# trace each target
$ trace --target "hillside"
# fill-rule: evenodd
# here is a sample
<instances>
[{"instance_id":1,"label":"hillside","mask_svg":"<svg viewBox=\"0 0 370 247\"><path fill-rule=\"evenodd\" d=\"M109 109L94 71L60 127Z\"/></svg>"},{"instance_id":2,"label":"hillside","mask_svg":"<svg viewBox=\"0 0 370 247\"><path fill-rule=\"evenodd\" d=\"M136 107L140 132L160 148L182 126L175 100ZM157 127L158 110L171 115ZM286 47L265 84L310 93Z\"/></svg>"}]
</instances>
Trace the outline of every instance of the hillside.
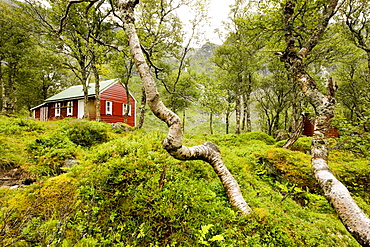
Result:
<instances>
[{"instance_id":1,"label":"hillside","mask_svg":"<svg viewBox=\"0 0 370 247\"><path fill-rule=\"evenodd\" d=\"M0 189L0 246L359 246L342 225L335 213L320 192L310 169L309 138L301 138L294 146L292 151L281 149L274 139L263 133L247 133L239 135L206 135L200 134L186 135L185 145L195 145L210 141L220 146L224 161L241 186L244 197L253 210L252 215L242 216L230 206L219 180L210 167L202 161L178 161L169 156L161 147L163 133L132 129L127 127L113 129L110 124L65 119L58 122L39 122L32 120L0 116L0 162L2 185ZM370 178L369 160L348 152L333 149L330 155L330 165L333 171L347 186L368 216L370 212L369 182ZM14 178L14 184L10 182Z\"/></svg>"}]
</instances>

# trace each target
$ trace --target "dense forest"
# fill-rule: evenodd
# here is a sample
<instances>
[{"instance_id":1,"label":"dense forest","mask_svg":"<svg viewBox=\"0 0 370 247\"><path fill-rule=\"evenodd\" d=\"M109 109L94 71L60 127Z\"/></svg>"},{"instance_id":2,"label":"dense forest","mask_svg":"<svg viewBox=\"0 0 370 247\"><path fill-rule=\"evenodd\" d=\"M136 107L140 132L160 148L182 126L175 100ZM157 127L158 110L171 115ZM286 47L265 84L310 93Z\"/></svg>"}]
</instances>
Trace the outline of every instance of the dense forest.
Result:
<instances>
[{"instance_id":1,"label":"dense forest","mask_svg":"<svg viewBox=\"0 0 370 247\"><path fill-rule=\"evenodd\" d=\"M204 38L201 31L208 19L208 1L184 0L130 0L10 1L0 1L0 72L1 92L0 141L0 242L2 246L361 246L370 246L370 200L368 187L370 175L370 99L368 94L370 67L369 21L370 3L365 0L331 0L317 1L293 0L235 1L230 10L223 44L217 46ZM90 84L116 78L140 100L137 109L138 126L105 123L80 119L67 119L42 122L32 119L30 109L42 103L49 97L73 85L82 85L85 97L85 118L89 117L87 92ZM178 10L185 7L193 12L188 24L178 17ZM302 137L304 119L314 125L312 137ZM101 111L97 104L96 115Z\"/></svg>"}]
</instances>

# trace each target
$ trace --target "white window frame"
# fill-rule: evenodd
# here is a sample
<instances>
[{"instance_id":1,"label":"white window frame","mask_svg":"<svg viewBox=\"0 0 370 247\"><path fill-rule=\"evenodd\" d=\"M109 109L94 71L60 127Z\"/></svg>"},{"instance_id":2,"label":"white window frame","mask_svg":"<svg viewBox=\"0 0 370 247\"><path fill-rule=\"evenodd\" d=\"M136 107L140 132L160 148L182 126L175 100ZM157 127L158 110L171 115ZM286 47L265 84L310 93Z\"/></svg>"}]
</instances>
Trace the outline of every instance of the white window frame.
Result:
<instances>
[{"instance_id":1,"label":"white window frame","mask_svg":"<svg viewBox=\"0 0 370 247\"><path fill-rule=\"evenodd\" d=\"M57 103L55 103L55 116L58 117L56 116L61 116L61 103L59 102Z\"/></svg>"},{"instance_id":2,"label":"white window frame","mask_svg":"<svg viewBox=\"0 0 370 247\"><path fill-rule=\"evenodd\" d=\"M73 114L73 101L68 101L67 104L67 116L72 116Z\"/></svg>"},{"instance_id":3,"label":"white window frame","mask_svg":"<svg viewBox=\"0 0 370 247\"><path fill-rule=\"evenodd\" d=\"M113 115L113 102L111 101L106 101L106 115Z\"/></svg>"},{"instance_id":4,"label":"white window frame","mask_svg":"<svg viewBox=\"0 0 370 247\"><path fill-rule=\"evenodd\" d=\"M123 103L123 108L122 106L123 110L123 117L126 113L128 109L128 116L131 116L131 105L126 103Z\"/></svg>"}]
</instances>

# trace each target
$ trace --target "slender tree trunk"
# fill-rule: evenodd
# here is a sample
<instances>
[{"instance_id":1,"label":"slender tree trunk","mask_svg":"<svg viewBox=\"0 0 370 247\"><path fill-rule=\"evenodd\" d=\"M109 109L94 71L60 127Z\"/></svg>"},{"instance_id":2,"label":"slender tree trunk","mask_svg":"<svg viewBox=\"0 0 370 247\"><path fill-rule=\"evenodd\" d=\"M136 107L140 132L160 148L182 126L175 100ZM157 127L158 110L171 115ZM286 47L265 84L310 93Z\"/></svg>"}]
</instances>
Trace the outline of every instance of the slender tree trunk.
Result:
<instances>
[{"instance_id":1,"label":"slender tree trunk","mask_svg":"<svg viewBox=\"0 0 370 247\"><path fill-rule=\"evenodd\" d=\"M251 102L252 84L253 84L252 75L250 72L248 75L248 83L246 92L244 95L244 113L246 116L246 127L245 131L247 132L251 132L252 131L251 118L251 105L250 107Z\"/></svg>"},{"instance_id":2,"label":"slender tree trunk","mask_svg":"<svg viewBox=\"0 0 370 247\"><path fill-rule=\"evenodd\" d=\"M240 134L241 132L241 128L240 124L241 120L241 96L239 91L236 97L236 104L235 108L236 112L236 125L235 134Z\"/></svg>"},{"instance_id":3,"label":"slender tree trunk","mask_svg":"<svg viewBox=\"0 0 370 247\"><path fill-rule=\"evenodd\" d=\"M309 76L305 69L304 59L315 46L328 25L329 21L336 11L338 0L331 0L325 7L317 26L310 39L306 41L303 47L297 52L294 43L293 26L294 6L292 2L288 1L284 9L284 21L286 33L285 35L287 46L286 50L281 55L281 60L285 63L285 67L302 87L302 91L315 110L316 115L311 153L312 158L311 163L315 176L327 199L336 211L343 224L354 238L363 246L370 246L370 220L358 206L353 199L347 189L333 174L328 165L328 141L327 136L329 132L332 118L334 117L335 103L334 93L336 89L330 78L327 85L328 95L324 95L319 91L313 78Z\"/></svg>"},{"instance_id":4,"label":"slender tree trunk","mask_svg":"<svg viewBox=\"0 0 370 247\"><path fill-rule=\"evenodd\" d=\"M276 113L275 117L273 119L273 124L272 133L274 136L276 132L279 128L280 116L281 111L279 110L277 110Z\"/></svg>"},{"instance_id":5,"label":"slender tree trunk","mask_svg":"<svg viewBox=\"0 0 370 247\"><path fill-rule=\"evenodd\" d=\"M125 85L121 85L125 88L126 92L127 104L128 105L126 109L127 109L127 110L124 115L124 121L123 121L126 125L128 118L129 112L129 108L131 107L130 103L131 103L129 90L128 83L129 79L127 79L127 81L123 84Z\"/></svg>"},{"instance_id":6,"label":"slender tree trunk","mask_svg":"<svg viewBox=\"0 0 370 247\"><path fill-rule=\"evenodd\" d=\"M297 139L298 141L299 136L301 135L303 131L304 121L304 117L302 114L301 119L301 120L297 126L296 124L296 131L295 129L294 133L290 139L289 138L285 144L284 144L283 148L287 149L292 145L294 144Z\"/></svg>"},{"instance_id":7,"label":"slender tree trunk","mask_svg":"<svg viewBox=\"0 0 370 247\"><path fill-rule=\"evenodd\" d=\"M1 95L2 99L1 106L1 112L4 113L5 111L4 105L5 99L5 86L3 78L2 69L2 61L0 58L0 74L1 90Z\"/></svg>"},{"instance_id":8,"label":"slender tree trunk","mask_svg":"<svg viewBox=\"0 0 370 247\"><path fill-rule=\"evenodd\" d=\"M182 129L182 125L179 117L165 106L161 100L158 91L156 87L156 83L151 73L151 71L144 57L134 25L134 8L138 2L137 0L119 0L118 2L120 17L123 22L126 34L127 34L131 53L132 54L138 71L144 85L149 107L156 116L167 124L169 131L167 137L162 141L163 146L170 155L179 160L202 160L211 164L223 184L231 204L247 215L252 211L245 201L242 195L238 184L224 164L222 160L219 148L215 145L208 142L198 146L188 147L182 145L182 140L183 136Z\"/></svg>"},{"instance_id":9,"label":"slender tree trunk","mask_svg":"<svg viewBox=\"0 0 370 247\"><path fill-rule=\"evenodd\" d=\"M225 116L226 118L226 134L229 134L229 130L230 120L230 114L228 111Z\"/></svg>"},{"instance_id":10,"label":"slender tree trunk","mask_svg":"<svg viewBox=\"0 0 370 247\"><path fill-rule=\"evenodd\" d=\"M185 129L186 115L186 109L184 106L183 115L183 120L182 124L183 128L183 133L185 133Z\"/></svg>"},{"instance_id":11,"label":"slender tree trunk","mask_svg":"<svg viewBox=\"0 0 370 247\"><path fill-rule=\"evenodd\" d=\"M101 111L100 96L100 82L99 73L97 68L94 64L92 67L95 78L95 100L96 98L95 105L95 109L96 121L100 122L101 120L100 109Z\"/></svg>"},{"instance_id":12,"label":"slender tree trunk","mask_svg":"<svg viewBox=\"0 0 370 247\"><path fill-rule=\"evenodd\" d=\"M251 120L251 116L250 97L250 93L249 93L245 95L244 112L244 113L246 116L246 127L245 131L247 132L251 132L252 130Z\"/></svg>"},{"instance_id":13,"label":"slender tree trunk","mask_svg":"<svg viewBox=\"0 0 370 247\"><path fill-rule=\"evenodd\" d=\"M83 71L82 74L82 82L84 97L84 114L83 118L85 119L89 119L90 118L89 113L89 109L88 92L88 88L89 82L88 73L87 71Z\"/></svg>"},{"instance_id":14,"label":"slender tree trunk","mask_svg":"<svg viewBox=\"0 0 370 247\"><path fill-rule=\"evenodd\" d=\"M250 97L250 93L248 92L244 94L243 95L243 119L242 124L243 122L242 131L245 132L251 132L251 122Z\"/></svg>"},{"instance_id":15,"label":"slender tree trunk","mask_svg":"<svg viewBox=\"0 0 370 247\"><path fill-rule=\"evenodd\" d=\"M246 128L246 106L245 95L243 94L242 98L243 100L242 105L243 103L242 115L242 119L241 124L242 122L241 131L241 132L245 132Z\"/></svg>"},{"instance_id":16,"label":"slender tree trunk","mask_svg":"<svg viewBox=\"0 0 370 247\"><path fill-rule=\"evenodd\" d=\"M140 115L138 124L138 128L142 128L143 124L144 124L145 114L146 98L145 88L143 85L142 90L141 104L140 109Z\"/></svg>"},{"instance_id":17,"label":"slender tree trunk","mask_svg":"<svg viewBox=\"0 0 370 247\"><path fill-rule=\"evenodd\" d=\"M210 116L210 133L212 136L213 132L213 114L211 111Z\"/></svg>"},{"instance_id":18,"label":"slender tree trunk","mask_svg":"<svg viewBox=\"0 0 370 247\"><path fill-rule=\"evenodd\" d=\"M129 81L131 77L132 73L132 70L134 66L134 63L131 58L129 61L129 65L127 75L124 80L123 85L125 89L126 93L126 100L127 98L126 104L128 105L126 109L127 109L127 110L124 115L124 120L122 121L126 124L127 123L130 110L129 109L131 109L131 100L129 90Z\"/></svg>"},{"instance_id":19,"label":"slender tree trunk","mask_svg":"<svg viewBox=\"0 0 370 247\"><path fill-rule=\"evenodd\" d=\"M293 99L292 104L292 122L291 124L290 131L292 131L296 129L297 129L298 125L299 125L299 121L296 116L297 116L297 103L295 99Z\"/></svg>"}]
</instances>

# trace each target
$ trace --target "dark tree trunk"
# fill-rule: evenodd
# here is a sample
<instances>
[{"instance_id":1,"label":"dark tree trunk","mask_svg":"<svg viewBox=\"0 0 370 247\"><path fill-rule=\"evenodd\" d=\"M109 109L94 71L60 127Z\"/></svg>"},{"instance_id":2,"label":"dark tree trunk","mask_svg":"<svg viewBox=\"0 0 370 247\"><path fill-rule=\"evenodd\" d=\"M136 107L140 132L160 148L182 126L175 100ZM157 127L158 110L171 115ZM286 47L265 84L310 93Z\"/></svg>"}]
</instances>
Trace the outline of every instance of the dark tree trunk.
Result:
<instances>
[{"instance_id":1,"label":"dark tree trunk","mask_svg":"<svg viewBox=\"0 0 370 247\"><path fill-rule=\"evenodd\" d=\"M183 114L183 120L182 124L183 128L183 133L185 133L185 129L186 115L186 110L184 107Z\"/></svg>"},{"instance_id":2,"label":"dark tree trunk","mask_svg":"<svg viewBox=\"0 0 370 247\"><path fill-rule=\"evenodd\" d=\"M127 109L124 115L124 119L123 121L126 125L128 118L129 112L129 108L131 107L130 103L131 103L129 90L128 83L128 78L127 81L122 85L125 89L126 90L127 106L128 104Z\"/></svg>"},{"instance_id":3,"label":"dark tree trunk","mask_svg":"<svg viewBox=\"0 0 370 247\"><path fill-rule=\"evenodd\" d=\"M140 115L138 125L137 127L139 128L143 128L142 127L144 123L145 118L145 114L146 98L145 88L143 85L142 90L141 104L139 110L140 110L140 114L138 115Z\"/></svg>"},{"instance_id":4,"label":"dark tree trunk","mask_svg":"<svg viewBox=\"0 0 370 247\"><path fill-rule=\"evenodd\" d=\"M241 125L240 127L241 119L241 96L238 92L238 95L236 97L236 104L235 108L236 112L236 125L235 134L240 134L241 132Z\"/></svg>"},{"instance_id":5,"label":"dark tree trunk","mask_svg":"<svg viewBox=\"0 0 370 247\"><path fill-rule=\"evenodd\" d=\"M250 94L248 91L247 93L243 95L243 123L242 130L245 132L251 132L251 121L250 98Z\"/></svg>"},{"instance_id":6,"label":"dark tree trunk","mask_svg":"<svg viewBox=\"0 0 370 247\"><path fill-rule=\"evenodd\" d=\"M229 130L230 120L230 114L228 111L225 115L226 121L226 134L229 134Z\"/></svg>"},{"instance_id":7,"label":"dark tree trunk","mask_svg":"<svg viewBox=\"0 0 370 247\"><path fill-rule=\"evenodd\" d=\"M95 79L95 109L96 121L100 122L101 120L100 109L101 111L100 96L100 81L99 74L98 70L94 64L92 67Z\"/></svg>"}]
</instances>

